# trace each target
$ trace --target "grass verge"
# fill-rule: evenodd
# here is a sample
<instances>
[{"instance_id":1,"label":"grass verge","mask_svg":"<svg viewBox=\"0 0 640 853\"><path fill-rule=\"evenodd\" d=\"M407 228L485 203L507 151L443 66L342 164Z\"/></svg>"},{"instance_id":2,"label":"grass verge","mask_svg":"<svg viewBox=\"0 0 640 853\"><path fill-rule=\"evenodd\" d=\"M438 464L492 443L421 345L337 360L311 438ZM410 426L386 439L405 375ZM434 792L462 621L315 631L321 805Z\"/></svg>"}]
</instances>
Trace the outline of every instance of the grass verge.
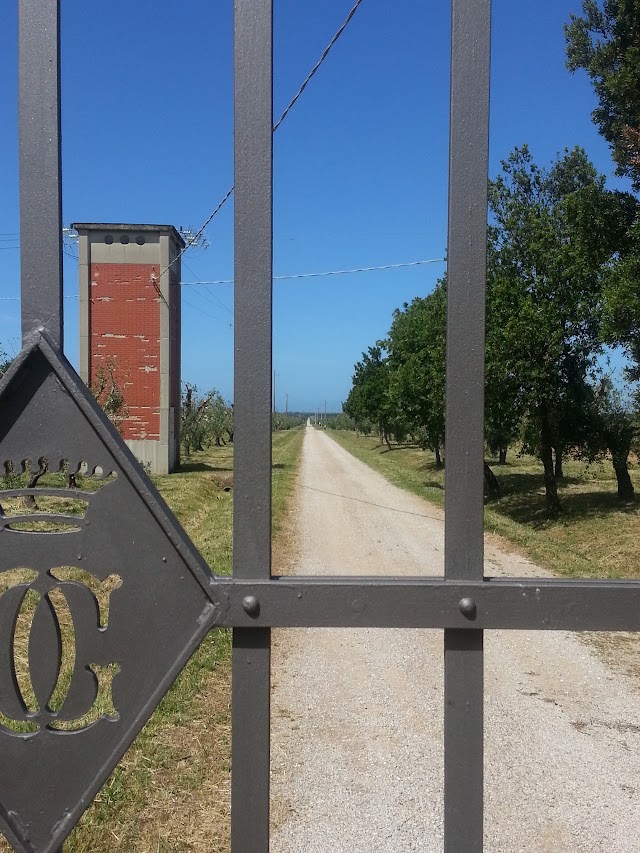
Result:
<instances>
[{"instance_id":1,"label":"grass verge","mask_svg":"<svg viewBox=\"0 0 640 853\"><path fill-rule=\"evenodd\" d=\"M209 634L65 844L65 853L112 853L182 853L207 850L216 853L229 850L230 778L230 632L218 629ZM195 453L179 474L156 478L157 486L216 575L232 573L232 489L233 451L228 446ZM299 429L274 434L273 448L273 517L276 536L281 529L295 482L304 431ZM11 849L0 837L0 852Z\"/></svg>"},{"instance_id":2,"label":"grass verge","mask_svg":"<svg viewBox=\"0 0 640 853\"><path fill-rule=\"evenodd\" d=\"M501 497L485 506L485 529L502 538L538 564L558 574L574 577L635 578L640 577L640 540L639 531L640 503L625 506L617 500L615 475L609 462L590 465L575 461L567 461L564 466L565 477L560 484L560 495L564 512L559 518L550 518L545 508L543 479L540 462L532 457L519 457L511 450L507 465L501 466L488 459L500 483ZM414 446L393 445L391 450L374 438L336 430L329 433L344 448L386 477L391 482L440 506L444 505L444 471L436 468L433 455ZM637 465L632 467L631 476L636 490L640 489L640 470Z\"/></svg>"}]
</instances>

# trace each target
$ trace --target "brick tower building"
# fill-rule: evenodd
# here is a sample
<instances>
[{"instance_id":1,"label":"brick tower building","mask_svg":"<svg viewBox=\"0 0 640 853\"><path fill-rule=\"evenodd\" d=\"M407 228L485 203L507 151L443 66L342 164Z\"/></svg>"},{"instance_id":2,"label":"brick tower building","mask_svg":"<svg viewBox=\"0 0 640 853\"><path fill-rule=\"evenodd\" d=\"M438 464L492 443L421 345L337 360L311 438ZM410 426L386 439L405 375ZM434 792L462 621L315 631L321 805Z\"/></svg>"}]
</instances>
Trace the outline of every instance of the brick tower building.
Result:
<instances>
[{"instance_id":1,"label":"brick tower building","mask_svg":"<svg viewBox=\"0 0 640 853\"><path fill-rule=\"evenodd\" d=\"M175 260L186 244L174 226L78 223L73 226L79 234L80 355L80 374L89 387L94 385L101 368L113 369L118 385L124 396L128 411L121 425L123 437L135 456L144 463L148 463L154 473L169 473L179 465L181 375L180 368L181 317L180 306L180 260Z\"/></svg>"}]
</instances>

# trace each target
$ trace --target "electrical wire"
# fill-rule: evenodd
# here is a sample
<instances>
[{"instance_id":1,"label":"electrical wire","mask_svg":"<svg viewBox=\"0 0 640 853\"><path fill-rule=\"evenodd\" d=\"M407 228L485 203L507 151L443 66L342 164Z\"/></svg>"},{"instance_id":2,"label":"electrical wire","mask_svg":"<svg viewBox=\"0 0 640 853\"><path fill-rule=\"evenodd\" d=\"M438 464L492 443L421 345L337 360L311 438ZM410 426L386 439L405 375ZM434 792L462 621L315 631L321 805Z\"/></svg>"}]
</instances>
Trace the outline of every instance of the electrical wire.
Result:
<instances>
[{"instance_id":1,"label":"electrical wire","mask_svg":"<svg viewBox=\"0 0 640 853\"><path fill-rule=\"evenodd\" d=\"M273 281L295 280L352 274L379 271L385 271L394 269L411 268L438 263L446 263L446 258L436 258L407 262L365 267L317 272L274 276ZM187 282L181 281L181 286L192 286L225 285L234 283L234 279L206 281L202 280ZM214 299L232 316L232 311L214 295ZM21 297L0 297L0 301L16 301ZM78 294L64 296L64 298L78 298ZM198 307L188 302L194 309Z\"/></svg>"},{"instance_id":2,"label":"electrical wire","mask_svg":"<svg viewBox=\"0 0 640 853\"><path fill-rule=\"evenodd\" d=\"M218 307L221 307L233 318L233 313L224 302L218 298L215 293L211 293L198 291L194 291L194 293L203 297L207 297L206 301ZM194 276L196 275L189 265L183 259L182 263Z\"/></svg>"},{"instance_id":3,"label":"electrical wire","mask_svg":"<svg viewBox=\"0 0 640 853\"><path fill-rule=\"evenodd\" d=\"M332 38L319 59L307 76L301 86L293 97L272 129L273 134L279 128L292 108L298 100L329 54L346 29L361 4L364 0L356 0L355 4L348 14L345 20ZM180 259L185 252L203 235L205 230L234 192L234 185L232 185L213 211L194 236L168 265L167 270Z\"/></svg>"},{"instance_id":4,"label":"electrical wire","mask_svg":"<svg viewBox=\"0 0 640 853\"><path fill-rule=\"evenodd\" d=\"M14 297L0 297L0 301L20 301L21 297L19 295ZM75 299L79 298L79 294L70 294L62 296L65 299Z\"/></svg>"},{"instance_id":5,"label":"electrical wire","mask_svg":"<svg viewBox=\"0 0 640 853\"><path fill-rule=\"evenodd\" d=\"M277 131L290 111L302 94L311 80L315 75L351 21L363 0L357 0L344 22L328 44L318 61L312 69L294 97L287 106L279 119L273 127L273 132Z\"/></svg>"},{"instance_id":6,"label":"electrical wire","mask_svg":"<svg viewBox=\"0 0 640 853\"><path fill-rule=\"evenodd\" d=\"M213 301L214 300L207 299L206 296L207 294L200 291L194 291L193 293L204 301L207 307L217 307ZM222 318L216 315L210 315L212 319L218 320L222 322ZM197 306L192 303L188 303L195 309Z\"/></svg>"},{"instance_id":7,"label":"electrical wire","mask_svg":"<svg viewBox=\"0 0 640 853\"><path fill-rule=\"evenodd\" d=\"M430 264L447 262L445 258L435 258L408 262L365 267L317 272L282 275L273 277L273 281L295 280L343 275L359 273L416 267ZM214 285L233 284L235 279L226 279L222 280L181 282L181 286Z\"/></svg>"},{"instance_id":8,"label":"electrical wire","mask_svg":"<svg viewBox=\"0 0 640 853\"><path fill-rule=\"evenodd\" d=\"M78 261L78 256L74 254L74 253L67 249L66 249L63 244L62 249L63 253L69 257L74 259L74 260ZM20 246L0 246L0 251L5 250L16 250L20 249Z\"/></svg>"},{"instance_id":9,"label":"electrical wire","mask_svg":"<svg viewBox=\"0 0 640 853\"><path fill-rule=\"evenodd\" d=\"M202 315L215 320L221 321L221 318L213 315L203 310L198 306L186 299L183 294L183 299L185 303Z\"/></svg>"},{"instance_id":10,"label":"electrical wire","mask_svg":"<svg viewBox=\"0 0 640 853\"><path fill-rule=\"evenodd\" d=\"M281 125L290 111L301 96L311 80L316 74L336 43L344 32L363 0L357 0L341 26L331 39L318 61L311 70L298 90L283 112L279 119L273 127L274 134ZM161 273L160 276L167 272L185 253L185 252L201 238L206 228L233 194L234 186L232 186L197 232L186 244L177 255ZM160 298L168 308L168 303L161 291L156 280L152 278L151 282ZM78 261L78 258L63 248L64 253ZM232 311L220 301L221 306L232 316ZM199 310L192 304L187 302L195 309ZM9 249L18 247L5 247Z\"/></svg>"}]
</instances>

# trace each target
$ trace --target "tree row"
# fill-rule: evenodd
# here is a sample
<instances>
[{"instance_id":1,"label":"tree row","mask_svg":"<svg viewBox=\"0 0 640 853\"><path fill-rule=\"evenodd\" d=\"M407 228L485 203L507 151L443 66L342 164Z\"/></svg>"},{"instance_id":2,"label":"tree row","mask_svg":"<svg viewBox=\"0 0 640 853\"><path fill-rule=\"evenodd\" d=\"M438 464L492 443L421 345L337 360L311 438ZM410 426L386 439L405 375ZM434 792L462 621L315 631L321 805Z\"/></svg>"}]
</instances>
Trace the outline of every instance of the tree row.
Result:
<instances>
[{"instance_id":1,"label":"tree row","mask_svg":"<svg viewBox=\"0 0 640 853\"><path fill-rule=\"evenodd\" d=\"M637 430L637 397L633 380L640 376L640 314L627 295L636 290L639 236L637 199L630 193L609 190L581 147L564 153L547 168L538 167L525 145L514 150L489 188L490 220L487 259L486 310L485 438L488 450L503 462L511 445L538 457L543 467L547 504L555 513L560 510L557 483L562 474L563 459L569 455L589 460L609 457L615 470L620 498L628 501L635 497L627 466ZM383 441L402 440L408 434L435 454L437 464L442 466L445 447L445 396L447 281L444 276L428 296L419 297L395 311L387 337L370 348L355 366L352 388L343 409L357 424L374 423ZM624 381L614 380L605 366L610 346L625 350L629 359Z\"/></svg>"}]
</instances>

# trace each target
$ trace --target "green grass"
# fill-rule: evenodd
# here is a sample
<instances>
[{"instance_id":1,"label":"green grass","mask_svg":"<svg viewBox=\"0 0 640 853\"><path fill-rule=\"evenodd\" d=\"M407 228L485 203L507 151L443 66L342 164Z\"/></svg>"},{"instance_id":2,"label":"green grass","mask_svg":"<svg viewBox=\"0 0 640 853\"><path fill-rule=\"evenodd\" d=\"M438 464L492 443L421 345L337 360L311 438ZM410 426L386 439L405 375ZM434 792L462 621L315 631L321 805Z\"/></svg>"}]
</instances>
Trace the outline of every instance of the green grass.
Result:
<instances>
[{"instance_id":1,"label":"green grass","mask_svg":"<svg viewBox=\"0 0 640 853\"><path fill-rule=\"evenodd\" d=\"M495 460L488 459L500 483L501 497L485 505L485 529L505 539L520 552L555 573L573 577L640 578L640 502L625 506L617 499L615 474L609 461L592 465L570 460L564 464L565 476L559 489L564 513L558 518L550 517L545 506L542 469L538 460L528 456L519 457L513 449L508 455L508 464L500 467ZM330 435L352 454L382 474L391 482L440 506L444 505L444 472L436 468L433 454L408 445L393 445L390 451L375 438L361 436L345 431L330 431ZM640 468L636 463L630 471L636 490L640 491Z\"/></svg>"},{"instance_id":2,"label":"green grass","mask_svg":"<svg viewBox=\"0 0 640 853\"><path fill-rule=\"evenodd\" d=\"M65 853L91 853L157 851L228 851L229 827L230 729L230 632L218 629L209 634L65 844ZM227 446L194 454L178 474L155 478L157 486L200 551L216 574L230 575L232 568L233 449ZM273 523L276 536L281 529L295 481L304 431L298 429L274 434L273 447ZM9 846L0 838L0 851L9 851Z\"/></svg>"}]
</instances>

